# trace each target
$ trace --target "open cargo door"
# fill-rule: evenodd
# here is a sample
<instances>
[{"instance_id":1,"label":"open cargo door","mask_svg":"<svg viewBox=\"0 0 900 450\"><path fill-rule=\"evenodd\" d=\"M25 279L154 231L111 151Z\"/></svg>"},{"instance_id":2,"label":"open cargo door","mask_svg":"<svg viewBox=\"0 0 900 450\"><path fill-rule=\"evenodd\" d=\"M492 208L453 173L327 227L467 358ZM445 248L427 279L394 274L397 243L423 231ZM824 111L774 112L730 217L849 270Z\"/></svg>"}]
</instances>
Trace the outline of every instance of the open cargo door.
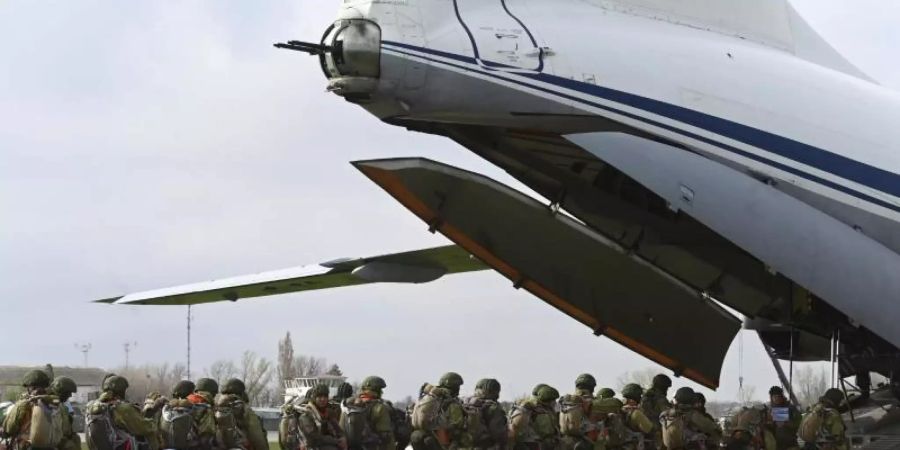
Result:
<instances>
[{"instance_id":1,"label":"open cargo door","mask_svg":"<svg viewBox=\"0 0 900 450\"><path fill-rule=\"evenodd\" d=\"M698 292L655 268L652 264L572 219L525 195L484 176L424 159L412 158L354 162L356 167L436 231L441 233L522 288L589 327L598 335L604 335L685 377L711 388L718 386L722 361L739 327L738 320Z\"/></svg>"}]
</instances>

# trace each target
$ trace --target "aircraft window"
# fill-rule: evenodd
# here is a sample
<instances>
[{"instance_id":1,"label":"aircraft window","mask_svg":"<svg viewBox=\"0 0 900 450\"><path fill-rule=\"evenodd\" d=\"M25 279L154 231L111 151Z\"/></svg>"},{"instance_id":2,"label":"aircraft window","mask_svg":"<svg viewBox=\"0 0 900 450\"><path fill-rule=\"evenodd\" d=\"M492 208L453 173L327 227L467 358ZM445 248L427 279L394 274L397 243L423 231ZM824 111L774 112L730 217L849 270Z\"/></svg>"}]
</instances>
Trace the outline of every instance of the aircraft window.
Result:
<instances>
[{"instance_id":1,"label":"aircraft window","mask_svg":"<svg viewBox=\"0 0 900 450\"><path fill-rule=\"evenodd\" d=\"M352 20L344 22L343 26L338 28L331 45L331 59L335 69L341 75L348 76L377 78L380 74L380 58L381 30L375 23L365 20Z\"/></svg>"}]
</instances>

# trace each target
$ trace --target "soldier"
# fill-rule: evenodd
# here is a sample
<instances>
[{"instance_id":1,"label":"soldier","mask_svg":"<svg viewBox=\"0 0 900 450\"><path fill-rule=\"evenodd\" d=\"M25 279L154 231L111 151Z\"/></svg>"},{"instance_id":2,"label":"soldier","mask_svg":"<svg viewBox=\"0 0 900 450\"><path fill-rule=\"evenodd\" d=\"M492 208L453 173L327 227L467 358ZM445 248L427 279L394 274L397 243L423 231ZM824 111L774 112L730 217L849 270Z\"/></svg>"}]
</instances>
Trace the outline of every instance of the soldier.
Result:
<instances>
[{"instance_id":1,"label":"soldier","mask_svg":"<svg viewBox=\"0 0 900 450\"><path fill-rule=\"evenodd\" d=\"M73 412L74 412L69 400L74 393L77 392L77 386L72 378L61 376L54 379L50 387L50 392L58 397L62 405L60 411L62 418L62 441L59 445L59 450L81 450L81 441L80 437L74 430L73 421L74 423Z\"/></svg>"},{"instance_id":2,"label":"soldier","mask_svg":"<svg viewBox=\"0 0 900 450\"><path fill-rule=\"evenodd\" d=\"M625 400L622 410L625 426L633 433L623 446L623 450L642 450L646 447L651 448L655 446L655 442L652 443L654 426L653 422L644 413L640 406L641 399L643 394L643 389L639 384L632 383L624 386L622 390L622 395Z\"/></svg>"},{"instance_id":3,"label":"soldier","mask_svg":"<svg viewBox=\"0 0 900 450\"><path fill-rule=\"evenodd\" d=\"M729 436L726 443L726 447L730 450L775 450L775 439L773 435L766 425L769 420L769 410L764 406L745 407L734 416L734 423L729 432Z\"/></svg>"},{"instance_id":4,"label":"soldier","mask_svg":"<svg viewBox=\"0 0 900 450\"><path fill-rule=\"evenodd\" d=\"M115 449L132 441L130 445L134 446L136 441L141 441L151 450L157 450L159 446L156 424L150 419L143 416L140 409L135 405L126 401L126 392L129 386L127 379L121 376L113 375L105 378L103 382L101 395L97 400L87 405L86 430L86 440L91 450Z\"/></svg>"},{"instance_id":5,"label":"soldier","mask_svg":"<svg viewBox=\"0 0 900 450\"><path fill-rule=\"evenodd\" d=\"M797 450L798 446L798 432L802 418L802 416L798 409L788 401L782 388L778 386L774 386L769 389L770 402L768 406L769 415L765 426L774 437L776 446L776 450Z\"/></svg>"},{"instance_id":6,"label":"soldier","mask_svg":"<svg viewBox=\"0 0 900 450\"><path fill-rule=\"evenodd\" d=\"M17 450L47 450L54 449L61 444L61 437L54 433L54 429L59 430L63 427L60 398L47 392L51 382L50 378L45 372L38 370L31 370L23 376L22 386L27 390L18 401L8 410L3 422L2 437L12 439L12 447ZM39 421L45 423L46 427L36 427L32 425ZM35 417L35 413L42 414L40 419Z\"/></svg>"},{"instance_id":7,"label":"soldier","mask_svg":"<svg viewBox=\"0 0 900 450\"><path fill-rule=\"evenodd\" d=\"M441 377L437 386L426 385L423 390L423 395L416 403L413 410L412 420L413 430L411 442L415 450L436 450L449 447L470 447L471 439L466 430L466 417L462 403L458 397L459 391L464 382L462 377L454 372L448 372Z\"/></svg>"},{"instance_id":8,"label":"soldier","mask_svg":"<svg viewBox=\"0 0 900 450\"><path fill-rule=\"evenodd\" d=\"M214 413L215 398L218 393L219 388L218 384L215 380L208 378L199 378L196 383L194 392L187 396L187 400L191 402L193 406L192 411L193 421L196 427L200 448L208 450L215 446L216 434L217 430Z\"/></svg>"},{"instance_id":9,"label":"soldier","mask_svg":"<svg viewBox=\"0 0 900 450\"><path fill-rule=\"evenodd\" d=\"M353 386L346 382L344 382L337 388L335 396L332 400L339 405L345 400L353 396Z\"/></svg>"},{"instance_id":10,"label":"soldier","mask_svg":"<svg viewBox=\"0 0 900 450\"><path fill-rule=\"evenodd\" d=\"M508 437L507 429L508 425L506 413L498 402L501 385L497 379L482 379L477 382L473 396L468 398L463 404L467 414L467 431L473 440L473 450L506 450Z\"/></svg>"},{"instance_id":11,"label":"soldier","mask_svg":"<svg viewBox=\"0 0 900 450\"><path fill-rule=\"evenodd\" d=\"M508 438L511 447L517 450L551 450L559 448L560 444L558 416L554 408L554 403L559 397L559 392L554 388L547 385L539 385L535 389L536 394L531 398L522 401L515 405L510 412L509 423L509 433Z\"/></svg>"},{"instance_id":12,"label":"soldier","mask_svg":"<svg viewBox=\"0 0 900 450\"><path fill-rule=\"evenodd\" d=\"M590 449L597 440L599 435L598 430L590 420L592 403L594 399L593 391L596 386L596 380L592 375L584 373L578 376L575 381L575 393L563 396L559 399L560 411L559 421L561 435L561 447L568 450L575 449Z\"/></svg>"},{"instance_id":13,"label":"soldier","mask_svg":"<svg viewBox=\"0 0 900 450\"><path fill-rule=\"evenodd\" d=\"M695 409L696 395L692 388L682 387L676 391L675 399L676 404L664 412L660 417L660 421L663 439L663 443L667 450L702 450L714 448L720 440L719 432L717 424Z\"/></svg>"},{"instance_id":14,"label":"soldier","mask_svg":"<svg viewBox=\"0 0 900 450\"><path fill-rule=\"evenodd\" d=\"M354 398L347 398L342 405L341 427L345 433L349 450L394 450L395 444L390 406L381 399L383 390L386 386L386 382L379 376L369 376L362 381L359 394Z\"/></svg>"},{"instance_id":15,"label":"soldier","mask_svg":"<svg viewBox=\"0 0 900 450\"><path fill-rule=\"evenodd\" d=\"M145 409L150 402L161 402L163 406L155 417L158 425L160 443L167 449L186 450L190 449L207 448L204 441L194 431L198 429L194 416L194 403L188 399L194 392L196 388L194 383L188 380L181 380L173 387L171 393L171 398L167 399L157 394L148 396L148 402L145 402Z\"/></svg>"},{"instance_id":16,"label":"soldier","mask_svg":"<svg viewBox=\"0 0 900 450\"><path fill-rule=\"evenodd\" d=\"M806 442L808 447L815 447L821 450L848 450L848 443L845 425L838 409L844 399L842 392L834 387L827 390L816 405L804 415L799 429L801 438Z\"/></svg>"},{"instance_id":17,"label":"soldier","mask_svg":"<svg viewBox=\"0 0 900 450\"><path fill-rule=\"evenodd\" d=\"M707 412L705 405L706 405L706 398L704 394L698 392L694 394L696 398L695 401L695 409L709 419L715 422L715 418Z\"/></svg>"},{"instance_id":18,"label":"soldier","mask_svg":"<svg viewBox=\"0 0 900 450\"><path fill-rule=\"evenodd\" d=\"M227 448L243 448L247 450L268 450L268 441L266 433L262 426L262 421L250 407L245 384L241 380L233 378L226 381L221 388L221 392L215 401L215 414L217 429L218 444Z\"/></svg>"},{"instance_id":19,"label":"soldier","mask_svg":"<svg viewBox=\"0 0 900 450\"><path fill-rule=\"evenodd\" d=\"M644 392L640 406L646 416L654 422L653 440L659 449L662 445L662 437L660 425L658 420L661 414L673 406L667 399L667 394L668 390L672 385L671 379L667 376L663 374L657 374L652 380L651 387Z\"/></svg>"},{"instance_id":20,"label":"soldier","mask_svg":"<svg viewBox=\"0 0 900 450\"><path fill-rule=\"evenodd\" d=\"M333 416L333 412L329 406L329 387L324 384L319 384L311 389L313 400L297 409L299 413L298 422L302 448L309 450L347 450L347 441L339 425L339 417Z\"/></svg>"}]
</instances>

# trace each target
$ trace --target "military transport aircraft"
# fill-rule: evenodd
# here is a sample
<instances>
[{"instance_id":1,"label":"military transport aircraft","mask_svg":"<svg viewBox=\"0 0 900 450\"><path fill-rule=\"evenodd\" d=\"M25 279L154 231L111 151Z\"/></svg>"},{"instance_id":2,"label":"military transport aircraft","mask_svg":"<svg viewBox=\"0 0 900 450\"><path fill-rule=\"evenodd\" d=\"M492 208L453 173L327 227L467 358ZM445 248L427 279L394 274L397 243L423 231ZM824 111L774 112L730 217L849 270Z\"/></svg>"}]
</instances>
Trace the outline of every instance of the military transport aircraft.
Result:
<instances>
[{"instance_id":1,"label":"military transport aircraft","mask_svg":"<svg viewBox=\"0 0 900 450\"><path fill-rule=\"evenodd\" d=\"M746 317L744 326L756 330L775 358L801 360L837 360L842 377L855 375L865 390L869 372L900 375L900 95L873 82L828 45L784 0L343 0L337 17L318 42L289 41L275 46L317 55L332 92L392 125L448 137L501 168L548 200L541 202L483 176L423 158L354 161L355 168L455 245L368 258L336 260L318 265L116 297L101 301L123 305L188 305L374 282L427 282L448 274L490 268L579 322L687 378L715 389L726 351L742 323L720 305L726 305Z\"/></svg>"}]
</instances>

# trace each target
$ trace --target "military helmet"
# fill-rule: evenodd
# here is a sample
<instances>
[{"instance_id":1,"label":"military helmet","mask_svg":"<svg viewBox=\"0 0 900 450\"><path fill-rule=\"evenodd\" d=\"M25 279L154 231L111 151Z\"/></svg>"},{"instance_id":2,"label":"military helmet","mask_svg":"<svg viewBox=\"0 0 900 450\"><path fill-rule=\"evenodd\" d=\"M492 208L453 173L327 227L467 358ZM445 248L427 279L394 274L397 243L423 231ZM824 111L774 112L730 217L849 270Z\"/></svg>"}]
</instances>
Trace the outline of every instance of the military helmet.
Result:
<instances>
[{"instance_id":1,"label":"military helmet","mask_svg":"<svg viewBox=\"0 0 900 450\"><path fill-rule=\"evenodd\" d=\"M784 396L784 389L779 386L772 386L769 391L769 396L773 396L777 395Z\"/></svg>"},{"instance_id":2,"label":"military helmet","mask_svg":"<svg viewBox=\"0 0 900 450\"><path fill-rule=\"evenodd\" d=\"M635 383L631 383L624 386L622 390L622 396L627 399L635 400L636 401L640 401L643 394L643 388L639 385Z\"/></svg>"},{"instance_id":3,"label":"military helmet","mask_svg":"<svg viewBox=\"0 0 900 450\"><path fill-rule=\"evenodd\" d=\"M662 374L657 374L659 375L654 376L652 380L652 387L657 388L663 389L667 389L672 386L672 382L670 378L666 375Z\"/></svg>"},{"instance_id":4,"label":"military helmet","mask_svg":"<svg viewBox=\"0 0 900 450\"><path fill-rule=\"evenodd\" d=\"M693 404L695 403L696 397L695 392L689 387L680 387L676 392L674 397L677 403L684 405Z\"/></svg>"},{"instance_id":5,"label":"military helmet","mask_svg":"<svg viewBox=\"0 0 900 450\"><path fill-rule=\"evenodd\" d=\"M439 386L456 390L458 390L464 383L462 376L455 372L447 372L440 378L439 382Z\"/></svg>"},{"instance_id":6,"label":"military helmet","mask_svg":"<svg viewBox=\"0 0 900 450\"><path fill-rule=\"evenodd\" d=\"M103 391L112 393L120 397L124 397L125 393L129 386L127 379L122 376L115 375L108 377L104 380L102 388Z\"/></svg>"},{"instance_id":7,"label":"military helmet","mask_svg":"<svg viewBox=\"0 0 900 450\"><path fill-rule=\"evenodd\" d=\"M51 390L56 394L61 397L67 397L76 392L77 392L77 386L74 380L68 377L61 376L54 379L50 386Z\"/></svg>"},{"instance_id":8,"label":"military helmet","mask_svg":"<svg viewBox=\"0 0 900 450\"><path fill-rule=\"evenodd\" d=\"M51 381L50 377L44 371L35 369L27 372L24 376L22 382L22 387L41 388L47 389L46 388L50 387Z\"/></svg>"},{"instance_id":9,"label":"military helmet","mask_svg":"<svg viewBox=\"0 0 900 450\"><path fill-rule=\"evenodd\" d=\"M221 389L221 394L226 394L235 395L243 397L246 393L246 387L243 381L236 378L231 378L224 383Z\"/></svg>"},{"instance_id":10,"label":"military helmet","mask_svg":"<svg viewBox=\"0 0 900 450\"><path fill-rule=\"evenodd\" d=\"M537 389L537 394L536 396L537 400L543 403L552 402L559 398L560 394L559 394L558 390L548 385L544 385Z\"/></svg>"},{"instance_id":11,"label":"military helmet","mask_svg":"<svg viewBox=\"0 0 900 450\"><path fill-rule=\"evenodd\" d=\"M387 387L386 383L384 379L378 376L369 376L362 381L361 388L363 389L376 392L380 392Z\"/></svg>"},{"instance_id":12,"label":"military helmet","mask_svg":"<svg viewBox=\"0 0 900 450\"><path fill-rule=\"evenodd\" d=\"M542 383L537 385L533 388L532 393L533 396L537 396L540 389L544 387L549 386L547 385Z\"/></svg>"},{"instance_id":13,"label":"military helmet","mask_svg":"<svg viewBox=\"0 0 900 450\"><path fill-rule=\"evenodd\" d=\"M475 386L476 394L480 393L482 395L486 397L494 399L498 398L501 390L501 385L499 381L495 379L490 378L486 378L478 381Z\"/></svg>"},{"instance_id":14,"label":"military helmet","mask_svg":"<svg viewBox=\"0 0 900 450\"><path fill-rule=\"evenodd\" d=\"M823 394L822 400L829 402L832 406L836 407L840 405L844 399L844 396L841 390L834 388L830 388Z\"/></svg>"},{"instance_id":15,"label":"military helmet","mask_svg":"<svg viewBox=\"0 0 900 450\"><path fill-rule=\"evenodd\" d=\"M609 388L603 388L598 391L598 396L602 399L612 398L615 397L615 392L613 389Z\"/></svg>"},{"instance_id":16,"label":"military helmet","mask_svg":"<svg viewBox=\"0 0 900 450\"><path fill-rule=\"evenodd\" d=\"M312 392L311 397L314 399L318 397L323 396L327 397L330 395L330 391L328 385L321 383L314 386L311 390Z\"/></svg>"},{"instance_id":17,"label":"military helmet","mask_svg":"<svg viewBox=\"0 0 900 450\"><path fill-rule=\"evenodd\" d=\"M353 386L347 382L343 382L338 388L336 393L337 397L342 398L350 398L353 394Z\"/></svg>"},{"instance_id":18,"label":"military helmet","mask_svg":"<svg viewBox=\"0 0 900 450\"><path fill-rule=\"evenodd\" d=\"M576 378L575 383L576 388L581 389L586 389L593 390L597 384L595 379L592 375L587 373L582 373Z\"/></svg>"},{"instance_id":19,"label":"military helmet","mask_svg":"<svg viewBox=\"0 0 900 450\"><path fill-rule=\"evenodd\" d=\"M694 403L702 405L706 405L706 399L705 395L699 392L695 392L695 398Z\"/></svg>"},{"instance_id":20,"label":"military helmet","mask_svg":"<svg viewBox=\"0 0 900 450\"><path fill-rule=\"evenodd\" d=\"M182 380L175 384L172 390L172 397L182 399L186 398L195 391L196 387L194 383L188 380Z\"/></svg>"},{"instance_id":21,"label":"military helmet","mask_svg":"<svg viewBox=\"0 0 900 450\"><path fill-rule=\"evenodd\" d=\"M206 392L214 395L219 393L219 389L218 383L214 380L210 378L200 378L196 383L196 391Z\"/></svg>"}]
</instances>

